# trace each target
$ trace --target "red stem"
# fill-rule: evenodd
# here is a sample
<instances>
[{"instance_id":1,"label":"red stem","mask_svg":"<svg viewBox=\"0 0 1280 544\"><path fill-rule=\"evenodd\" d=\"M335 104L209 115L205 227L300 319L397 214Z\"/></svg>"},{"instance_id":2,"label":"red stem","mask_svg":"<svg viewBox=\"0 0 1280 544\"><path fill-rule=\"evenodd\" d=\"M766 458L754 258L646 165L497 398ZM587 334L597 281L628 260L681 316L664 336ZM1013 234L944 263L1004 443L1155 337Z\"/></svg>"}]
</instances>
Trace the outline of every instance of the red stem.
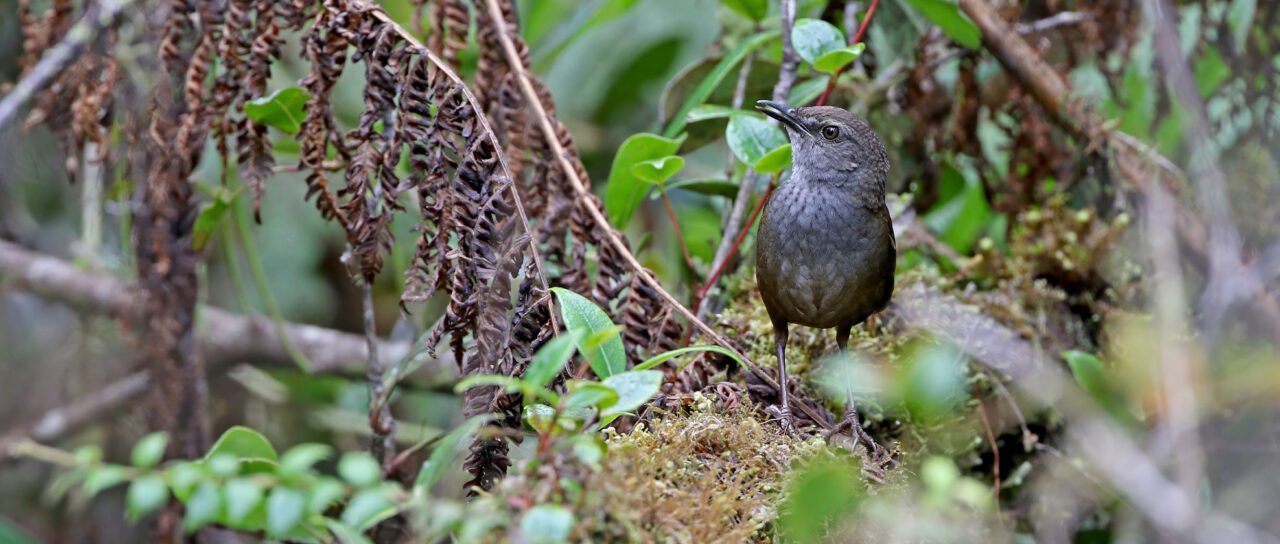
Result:
<instances>
[{"instance_id":1,"label":"red stem","mask_svg":"<svg viewBox=\"0 0 1280 544\"><path fill-rule=\"evenodd\" d=\"M664 188L660 186L659 191L670 221L672 225L686 265L691 275L696 278L696 269L690 256L688 248L683 236L682 231L667 194Z\"/></svg>"},{"instance_id":2,"label":"red stem","mask_svg":"<svg viewBox=\"0 0 1280 544\"><path fill-rule=\"evenodd\" d=\"M871 0L867 12L859 26L858 30L850 41L849 45L854 45L860 42L863 37L876 10L879 0ZM815 104L818 105L825 105L835 86L837 80L852 64L852 62L838 69L836 73L832 75L823 93Z\"/></svg>"}]
</instances>

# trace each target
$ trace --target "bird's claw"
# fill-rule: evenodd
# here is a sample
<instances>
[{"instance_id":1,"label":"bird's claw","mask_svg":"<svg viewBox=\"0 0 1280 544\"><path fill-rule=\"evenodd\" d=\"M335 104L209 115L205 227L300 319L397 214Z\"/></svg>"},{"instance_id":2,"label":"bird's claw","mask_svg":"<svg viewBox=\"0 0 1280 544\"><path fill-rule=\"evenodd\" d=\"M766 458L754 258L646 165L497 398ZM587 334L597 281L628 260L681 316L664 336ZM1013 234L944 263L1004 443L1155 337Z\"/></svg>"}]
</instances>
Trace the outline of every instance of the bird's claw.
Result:
<instances>
[{"instance_id":1,"label":"bird's claw","mask_svg":"<svg viewBox=\"0 0 1280 544\"><path fill-rule=\"evenodd\" d=\"M789 409L778 406L767 406L765 412L777 420L780 426L785 433L793 438L797 438L799 435L796 427L794 423L792 415Z\"/></svg>"},{"instance_id":2,"label":"bird's claw","mask_svg":"<svg viewBox=\"0 0 1280 544\"><path fill-rule=\"evenodd\" d=\"M857 453L860 445L864 453L862 471L863 477L880 484L884 484L885 469L892 461L892 455L874 440L862 427L858 421L856 415L847 415L835 426L822 433L829 443ZM848 435L843 433L849 431Z\"/></svg>"}]
</instances>

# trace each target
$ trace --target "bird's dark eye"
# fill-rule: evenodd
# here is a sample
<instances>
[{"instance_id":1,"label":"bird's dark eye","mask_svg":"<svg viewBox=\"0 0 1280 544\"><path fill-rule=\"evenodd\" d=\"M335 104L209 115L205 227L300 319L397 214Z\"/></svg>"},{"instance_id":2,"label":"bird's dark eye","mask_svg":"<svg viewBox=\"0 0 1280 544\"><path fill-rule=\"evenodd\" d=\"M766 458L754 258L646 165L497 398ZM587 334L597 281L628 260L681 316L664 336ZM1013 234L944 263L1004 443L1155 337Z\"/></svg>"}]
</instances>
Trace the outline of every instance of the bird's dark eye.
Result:
<instances>
[{"instance_id":1,"label":"bird's dark eye","mask_svg":"<svg viewBox=\"0 0 1280 544\"><path fill-rule=\"evenodd\" d=\"M827 125L821 128L821 133L824 138L828 140L833 140L837 138L839 134L839 128L833 125Z\"/></svg>"}]
</instances>

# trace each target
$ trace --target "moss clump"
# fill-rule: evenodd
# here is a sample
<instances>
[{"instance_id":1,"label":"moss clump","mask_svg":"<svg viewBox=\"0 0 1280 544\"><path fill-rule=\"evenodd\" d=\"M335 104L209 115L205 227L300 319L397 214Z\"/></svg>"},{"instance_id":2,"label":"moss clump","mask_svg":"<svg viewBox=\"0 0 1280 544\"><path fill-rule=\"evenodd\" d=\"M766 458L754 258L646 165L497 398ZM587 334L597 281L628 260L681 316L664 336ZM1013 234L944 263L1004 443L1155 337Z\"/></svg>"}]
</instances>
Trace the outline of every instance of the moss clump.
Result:
<instances>
[{"instance_id":1,"label":"moss clump","mask_svg":"<svg viewBox=\"0 0 1280 544\"><path fill-rule=\"evenodd\" d=\"M741 405L728 411L714 408L709 400L701 398L692 411L684 414L671 414L649 421L627 435L613 435L608 440L609 453L602 469L592 474L585 487L595 505L588 505L579 511L595 518L582 520L595 539L648 540L686 542L744 542L769 540L766 529L775 518L790 467L826 448L821 438L798 442L779 432L778 427L756 419L754 407Z\"/></svg>"}]
</instances>

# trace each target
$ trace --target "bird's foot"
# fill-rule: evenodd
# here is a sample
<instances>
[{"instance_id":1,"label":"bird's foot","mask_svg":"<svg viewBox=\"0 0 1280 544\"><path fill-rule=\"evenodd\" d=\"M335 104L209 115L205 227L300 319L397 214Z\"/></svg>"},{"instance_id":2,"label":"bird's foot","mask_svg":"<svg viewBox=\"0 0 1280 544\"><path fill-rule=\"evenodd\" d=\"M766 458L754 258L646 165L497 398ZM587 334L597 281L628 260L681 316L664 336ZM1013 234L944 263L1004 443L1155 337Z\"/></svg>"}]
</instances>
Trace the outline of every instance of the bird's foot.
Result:
<instances>
[{"instance_id":1,"label":"bird's foot","mask_svg":"<svg viewBox=\"0 0 1280 544\"><path fill-rule=\"evenodd\" d=\"M823 433L829 443L839 446L856 453L861 447L863 454L862 476L879 484L884 484L885 468L892 463L892 456L887 450L876 442L863 428L855 411L848 411L839 423ZM847 435L842 433L849 431Z\"/></svg>"},{"instance_id":2,"label":"bird's foot","mask_svg":"<svg viewBox=\"0 0 1280 544\"><path fill-rule=\"evenodd\" d=\"M789 407L779 405L767 406L765 412L778 421L780 426L784 432L793 438L797 438L799 435L792 415Z\"/></svg>"}]
</instances>

